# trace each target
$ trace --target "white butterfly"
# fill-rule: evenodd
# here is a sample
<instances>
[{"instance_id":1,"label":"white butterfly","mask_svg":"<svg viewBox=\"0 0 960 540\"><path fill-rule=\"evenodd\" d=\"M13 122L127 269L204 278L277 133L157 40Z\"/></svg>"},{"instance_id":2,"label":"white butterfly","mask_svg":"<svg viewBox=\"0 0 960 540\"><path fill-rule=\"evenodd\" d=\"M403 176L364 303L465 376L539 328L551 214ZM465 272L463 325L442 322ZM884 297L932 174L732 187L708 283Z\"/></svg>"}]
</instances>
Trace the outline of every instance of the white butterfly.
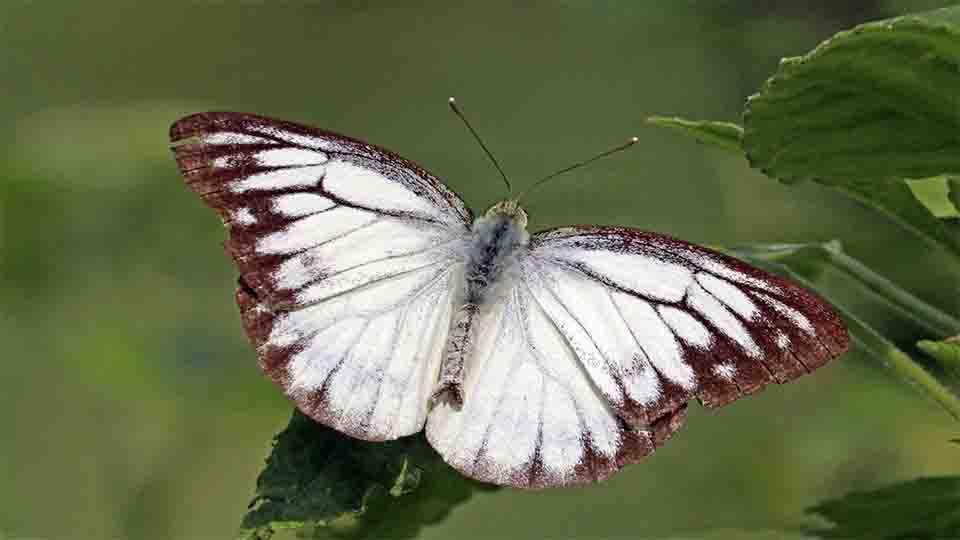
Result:
<instances>
[{"instance_id":1,"label":"white butterfly","mask_svg":"<svg viewBox=\"0 0 960 540\"><path fill-rule=\"evenodd\" d=\"M686 402L694 397L709 408L723 405L773 382L783 383L827 363L848 348L845 326L823 300L796 285L719 253L659 234L625 228L582 226L559 228L528 235L526 214L514 199L501 202L476 219L457 195L419 166L379 147L326 131L249 114L214 112L185 117L170 128L176 159L189 187L221 215L229 234L224 246L241 271L236 295L246 331L257 351L261 368L307 416L352 437L379 442L425 431L430 443L448 463L466 475L482 481L520 487L560 486L598 481L652 453L684 423Z\"/></svg>"}]
</instances>

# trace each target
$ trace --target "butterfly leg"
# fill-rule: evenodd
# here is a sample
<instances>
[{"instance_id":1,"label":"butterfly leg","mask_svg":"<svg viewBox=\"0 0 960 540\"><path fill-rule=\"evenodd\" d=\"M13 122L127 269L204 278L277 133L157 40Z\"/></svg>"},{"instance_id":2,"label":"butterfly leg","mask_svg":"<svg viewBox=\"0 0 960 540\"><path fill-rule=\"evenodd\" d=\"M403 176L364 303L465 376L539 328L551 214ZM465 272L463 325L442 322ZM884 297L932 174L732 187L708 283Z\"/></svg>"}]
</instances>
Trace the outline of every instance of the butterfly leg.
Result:
<instances>
[{"instance_id":1,"label":"butterfly leg","mask_svg":"<svg viewBox=\"0 0 960 540\"><path fill-rule=\"evenodd\" d=\"M441 366L438 384L431 398L431 403L446 403L458 411L462 408L464 396L463 395L464 367L466 359L472 346L471 332L479 309L475 304L467 303L460 307L453 318L451 331L444 358Z\"/></svg>"}]
</instances>

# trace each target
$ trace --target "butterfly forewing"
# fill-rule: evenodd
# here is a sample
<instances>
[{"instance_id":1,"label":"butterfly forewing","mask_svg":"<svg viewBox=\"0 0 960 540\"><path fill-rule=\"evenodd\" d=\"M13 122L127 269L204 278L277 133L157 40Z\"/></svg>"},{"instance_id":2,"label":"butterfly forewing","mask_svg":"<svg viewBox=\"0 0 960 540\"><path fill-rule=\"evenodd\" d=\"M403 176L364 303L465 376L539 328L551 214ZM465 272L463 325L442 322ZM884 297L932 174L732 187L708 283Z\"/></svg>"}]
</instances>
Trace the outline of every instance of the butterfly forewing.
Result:
<instances>
[{"instance_id":1,"label":"butterfly forewing","mask_svg":"<svg viewBox=\"0 0 960 540\"><path fill-rule=\"evenodd\" d=\"M457 196L422 168L381 148L329 132L253 115L233 113L205 113L184 118L170 128L177 162L189 186L222 216L229 235L224 247L241 271L238 299L247 333L258 350L261 367L293 398L299 408L316 419L355 437L386 440L415 432L423 427L430 391L446 339L452 303L460 280L459 251L471 222L471 213Z\"/></svg>"},{"instance_id":2,"label":"butterfly forewing","mask_svg":"<svg viewBox=\"0 0 960 540\"><path fill-rule=\"evenodd\" d=\"M624 228L572 227L543 232L532 237L530 261L524 274L535 284L534 295L546 305L553 321L578 352L578 356L599 390L624 419L642 423L652 422L694 396L710 407L723 405L773 382L785 382L810 371L839 356L848 347L848 336L840 319L822 299L788 281L711 250L662 235Z\"/></svg>"}]
</instances>

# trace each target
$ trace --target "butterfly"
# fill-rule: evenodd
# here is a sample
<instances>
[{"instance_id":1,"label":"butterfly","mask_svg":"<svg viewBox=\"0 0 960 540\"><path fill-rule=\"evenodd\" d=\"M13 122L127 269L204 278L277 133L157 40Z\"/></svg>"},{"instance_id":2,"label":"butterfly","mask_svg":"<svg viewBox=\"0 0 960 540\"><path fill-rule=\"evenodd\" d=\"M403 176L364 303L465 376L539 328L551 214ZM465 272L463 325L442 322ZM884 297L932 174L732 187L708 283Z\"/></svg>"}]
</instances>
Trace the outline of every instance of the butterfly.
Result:
<instances>
[{"instance_id":1,"label":"butterfly","mask_svg":"<svg viewBox=\"0 0 960 540\"><path fill-rule=\"evenodd\" d=\"M236 297L245 331L257 352L259 366L307 416L350 437L381 442L421 432L447 463L469 478L526 489L596 482L653 453L683 425L688 401L694 398L707 407L720 407L774 382L782 384L828 363L847 350L849 339L844 325L828 304L810 291L723 254L661 234L623 227L573 226L528 233L526 211L511 197L476 218L461 198L422 167L378 146L328 131L251 114L214 112L190 115L173 124L170 135L175 158L187 185L220 215L226 228L225 251L240 270Z\"/></svg>"}]
</instances>

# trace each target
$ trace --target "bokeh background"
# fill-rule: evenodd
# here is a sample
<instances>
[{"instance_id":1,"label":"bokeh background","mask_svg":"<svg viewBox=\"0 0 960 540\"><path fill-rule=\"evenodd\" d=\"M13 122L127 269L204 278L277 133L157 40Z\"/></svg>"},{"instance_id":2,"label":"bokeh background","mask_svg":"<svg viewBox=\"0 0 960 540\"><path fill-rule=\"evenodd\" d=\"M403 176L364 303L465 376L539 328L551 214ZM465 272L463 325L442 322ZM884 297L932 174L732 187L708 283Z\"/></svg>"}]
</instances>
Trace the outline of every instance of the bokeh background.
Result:
<instances>
[{"instance_id":1,"label":"bokeh background","mask_svg":"<svg viewBox=\"0 0 960 540\"><path fill-rule=\"evenodd\" d=\"M167 128L178 117L203 110L241 110L296 120L367 139L424 164L481 211L504 195L498 177L445 104L455 94L518 185L637 134L642 145L556 182L527 201L533 229L572 222L632 225L710 244L841 239L850 252L942 308L957 310L957 300L941 293L946 273L938 256L878 216L816 185L782 186L751 170L742 159L643 124L651 113L737 121L743 102L776 67L779 57L804 53L830 34L858 23L948 3L904 0L806 1L787 0L482 3L423 2L402 8L393 3L312 1L78 2L7 0L0 8L0 537L123 539L233 538L273 435L287 423L290 405L259 372L242 333L233 301L234 272L219 248L224 232L216 216L183 186L167 147ZM710 413L695 406L687 427L655 456L600 485L574 490L481 493L421 533L423 538L659 538L719 529L789 529L808 523L802 509L827 497L922 475L960 472L955 423L932 402L895 378L874 359L854 352L819 373Z\"/></svg>"}]
</instances>

